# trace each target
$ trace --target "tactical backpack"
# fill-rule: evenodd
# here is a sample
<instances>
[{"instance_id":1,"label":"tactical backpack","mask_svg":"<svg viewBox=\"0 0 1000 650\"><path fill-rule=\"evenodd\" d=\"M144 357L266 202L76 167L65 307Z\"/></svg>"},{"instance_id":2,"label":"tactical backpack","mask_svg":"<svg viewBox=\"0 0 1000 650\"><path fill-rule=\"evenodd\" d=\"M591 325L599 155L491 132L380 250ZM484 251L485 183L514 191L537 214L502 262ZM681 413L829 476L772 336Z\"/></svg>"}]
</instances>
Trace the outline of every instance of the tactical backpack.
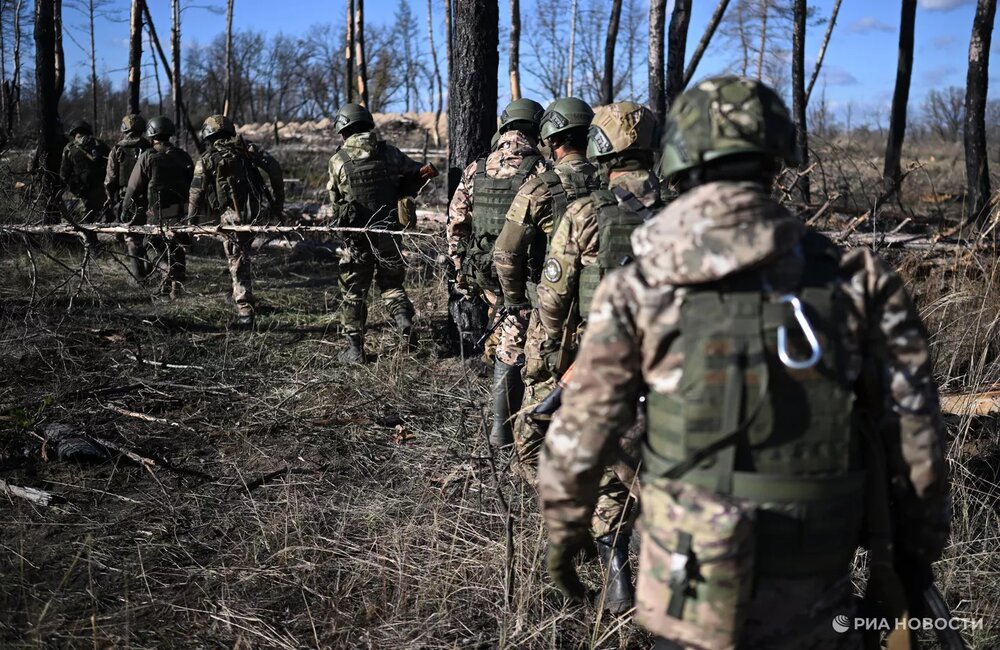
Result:
<instances>
[{"instance_id":1,"label":"tactical backpack","mask_svg":"<svg viewBox=\"0 0 1000 650\"><path fill-rule=\"evenodd\" d=\"M362 160L355 160L341 148L336 155L341 160L350 188L350 202L341 208L340 224L344 226L361 227L392 224L398 217L393 212L396 207L398 188L398 171L392 168L385 153L385 143L379 141L372 156Z\"/></svg>"},{"instance_id":2,"label":"tactical backpack","mask_svg":"<svg viewBox=\"0 0 1000 650\"><path fill-rule=\"evenodd\" d=\"M143 142L138 141L134 143L124 144L119 144L114 150L112 154L118 171L117 180L120 195L124 195L125 189L127 188L131 175L141 153L148 148Z\"/></svg>"},{"instance_id":3,"label":"tactical backpack","mask_svg":"<svg viewBox=\"0 0 1000 650\"><path fill-rule=\"evenodd\" d=\"M641 574L637 591L637 621L655 634L679 641L693 641L713 647L730 647L737 641L756 578L846 574L861 536L864 486L859 440L852 425L854 383L858 370L849 363L846 298L838 289L839 249L821 235L809 233L795 253L805 257L804 273L791 293L775 293L765 270L748 270L712 283L681 287L680 336L674 344L684 356L679 388L671 395L651 389L647 395L647 438L643 452L643 496Z\"/></svg>"},{"instance_id":4,"label":"tactical backpack","mask_svg":"<svg viewBox=\"0 0 1000 650\"><path fill-rule=\"evenodd\" d=\"M102 148L102 144L94 137L88 136L81 142L72 144L75 153L74 160L79 185L78 189L82 191L102 185L107 163L107 154Z\"/></svg>"},{"instance_id":5,"label":"tactical backpack","mask_svg":"<svg viewBox=\"0 0 1000 650\"><path fill-rule=\"evenodd\" d=\"M636 228L654 215L654 211L646 206L633 194L623 187L619 186L608 190L599 190L591 194L597 217L599 247L596 262L582 268L579 278L578 293L578 312L585 318L590 308L596 289L605 275L629 262L632 258L631 234Z\"/></svg>"},{"instance_id":6,"label":"tactical backpack","mask_svg":"<svg viewBox=\"0 0 1000 650\"><path fill-rule=\"evenodd\" d=\"M540 155L526 155L513 175L506 178L489 177L486 173L486 158L482 158L477 161L477 169L473 182L472 241L466 253L466 261L462 266L470 271L472 281L480 287L491 289L499 289L499 283L493 261L493 253L496 241L506 222L506 215L519 190L533 170L542 159Z\"/></svg>"},{"instance_id":7,"label":"tactical backpack","mask_svg":"<svg viewBox=\"0 0 1000 650\"><path fill-rule=\"evenodd\" d=\"M208 194L209 207L216 213L220 214L228 209L234 209L242 221L248 223L262 215L271 201L270 194L264 182L257 164L246 147L236 143L216 141L202 159L205 173L213 179L214 183Z\"/></svg>"},{"instance_id":8,"label":"tactical backpack","mask_svg":"<svg viewBox=\"0 0 1000 650\"><path fill-rule=\"evenodd\" d=\"M183 151L175 147L171 147L165 151L158 151L154 148L147 154L150 158L150 177L148 187L149 208L155 212L177 206L185 207L188 200L191 180L191 161Z\"/></svg>"}]
</instances>

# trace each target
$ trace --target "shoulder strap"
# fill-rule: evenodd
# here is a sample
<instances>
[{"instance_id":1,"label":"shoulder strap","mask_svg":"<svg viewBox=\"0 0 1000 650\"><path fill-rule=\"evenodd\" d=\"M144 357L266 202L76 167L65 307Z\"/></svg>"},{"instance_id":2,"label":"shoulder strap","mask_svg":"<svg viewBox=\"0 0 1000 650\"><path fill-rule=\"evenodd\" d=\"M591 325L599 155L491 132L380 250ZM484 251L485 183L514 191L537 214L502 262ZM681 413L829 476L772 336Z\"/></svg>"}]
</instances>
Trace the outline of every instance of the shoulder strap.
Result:
<instances>
[{"instance_id":1,"label":"shoulder strap","mask_svg":"<svg viewBox=\"0 0 1000 650\"><path fill-rule=\"evenodd\" d=\"M487 158L483 157L478 159L476 163L476 172L474 176L478 179L482 179L486 177L486 168Z\"/></svg>"},{"instance_id":2,"label":"shoulder strap","mask_svg":"<svg viewBox=\"0 0 1000 650\"><path fill-rule=\"evenodd\" d=\"M541 157L532 153L531 155L524 156L513 177L513 178L517 180L517 185L523 184L524 180L531 172L541 159Z\"/></svg>"},{"instance_id":3,"label":"shoulder strap","mask_svg":"<svg viewBox=\"0 0 1000 650\"><path fill-rule=\"evenodd\" d=\"M623 206L639 215L644 221L648 221L654 216L654 212L643 203L632 193L622 186L617 186L611 189L619 205Z\"/></svg>"}]
</instances>

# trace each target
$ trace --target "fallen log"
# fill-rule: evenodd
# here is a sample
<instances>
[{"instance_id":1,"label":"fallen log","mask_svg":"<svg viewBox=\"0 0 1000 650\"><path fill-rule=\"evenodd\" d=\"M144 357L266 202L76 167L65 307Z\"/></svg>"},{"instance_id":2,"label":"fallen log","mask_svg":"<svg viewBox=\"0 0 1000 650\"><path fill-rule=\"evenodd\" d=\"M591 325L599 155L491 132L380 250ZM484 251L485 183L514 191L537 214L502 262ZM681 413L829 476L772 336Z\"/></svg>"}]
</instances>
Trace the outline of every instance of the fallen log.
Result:
<instances>
[{"instance_id":1,"label":"fallen log","mask_svg":"<svg viewBox=\"0 0 1000 650\"><path fill-rule=\"evenodd\" d=\"M36 505L45 506L49 506L57 497L52 493L40 490L34 488L22 487L10 484L0 478L0 493L13 497L24 499Z\"/></svg>"},{"instance_id":2,"label":"fallen log","mask_svg":"<svg viewBox=\"0 0 1000 650\"><path fill-rule=\"evenodd\" d=\"M984 416L1000 413L1000 390L992 386L990 390L974 392L953 394L944 394L940 395L941 411L946 414L964 416Z\"/></svg>"},{"instance_id":3,"label":"fallen log","mask_svg":"<svg viewBox=\"0 0 1000 650\"><path fill-rule=\"evenodd\" d=\"M283 235L314 233L386 234L413 237L435 237L437 233L432 233L375 228L313 225L274 226L270 225L177 225L167 226L145 225L82 225L76 226L69 224L1 224L0 235L5 234L73 235L85 237L101 234L123 235L128 234L154 235L167 233L188 234L194 237L217 237L240 233Z\"/></svg>"}]
</instances>

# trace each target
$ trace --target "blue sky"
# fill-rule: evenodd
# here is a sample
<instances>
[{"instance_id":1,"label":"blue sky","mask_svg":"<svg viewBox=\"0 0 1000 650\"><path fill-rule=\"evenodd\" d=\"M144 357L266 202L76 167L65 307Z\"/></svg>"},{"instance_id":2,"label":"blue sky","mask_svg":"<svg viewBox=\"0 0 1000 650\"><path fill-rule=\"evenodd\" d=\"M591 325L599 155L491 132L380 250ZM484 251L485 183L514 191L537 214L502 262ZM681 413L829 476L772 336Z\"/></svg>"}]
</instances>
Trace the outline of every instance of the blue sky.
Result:
<instances>
[{"instance_id":1,"label":"blue sky","mask_svg":"<svg viewBox=\"0 0 1000 650\"><path fill-rule=\"evenodd\" d=\"M879 112L890 102L895 76L900 2L893 0L848 0L843 3L838 24L827 55L820 87L825 83L827 99L841 111L849 104L857 108L858 120L867 112ZM911 101L919 104L930 89L953 85L964 86L965 62L975 4L974 0L920 0L916 30L916 50ZM345 2L311 0L235 0L235 28L292 34L304 33L316 23L343 24ZM103 21L98 28L99 69L124 82L126 57L128 0L113 1L122 22ZM224 7L224 0L185 0L184 43L207 42L225 29L225 16L197 8L206 5ZM695 0L688 48L693 51L717 0ZM366 20L372 24L391 24L399 0L366 0ZM721 50L718 42L703 61L697 76L724 71L733 54ZM149 0L161 39L167 38L169 27L169 0ZM69 77L86 75L86 57L81 50L67 42ZM807 41L807 59L816 57L825 25L810 30ZM507 39L501 34L501 103L507 98L505 53ZM421 28L426 17L426 0L411 0L411 6ZM522 18L528 31L536 0L522 0ZM437 30L443 35L443 0L433 0ZM834 0L816 0L812 2L820 16L828 16ZM66 8L65 24L81 24L83 19ZM499 0L502 22L507 23L508 2ZM645 79L645 57L641 57L642 70L636 70L637 79ZM1000 60L996 60L994 77L1000 81ZM527 47L522 42L522 57Z\"/></svg>"}]
</instances>

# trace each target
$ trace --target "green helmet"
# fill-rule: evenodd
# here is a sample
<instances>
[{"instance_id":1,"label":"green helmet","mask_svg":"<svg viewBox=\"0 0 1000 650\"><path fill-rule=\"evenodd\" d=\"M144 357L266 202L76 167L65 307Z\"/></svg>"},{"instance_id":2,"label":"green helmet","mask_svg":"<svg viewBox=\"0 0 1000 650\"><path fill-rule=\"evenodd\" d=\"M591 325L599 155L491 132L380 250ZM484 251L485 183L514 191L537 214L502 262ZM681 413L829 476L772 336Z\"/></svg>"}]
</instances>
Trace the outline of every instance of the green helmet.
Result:
<instances>
[{"instance_id":1,"label":"green helmet","mask_svg":"<svg viewBox=\"0 0 1000 650\"><path fill-rule=\"evenodd\" d=\"M704 80L695 87L683 93L674 103L670 110L665 131L663 156L661 162L661 176L667 180L703 164L733 155L757 154L793 165L798 163L795 126L783 101L776 92L764 84L754 80L733 76L721 76Z\"/></svg>"},{"instance_id":2,"label":"green helmet","mask_svg":"<svg viewBox=\"0 0 1000 650\"><path fill-rule=\"evenodd\" d=\"M347 103L340 107L335 116L334 123L334 132L339 134L344 129L350 126L358 124L362 124L371 129L375 127L374 118L368 109L361 105L356 103Z\"/></svg>"},{"instance_id":3,"label":"green helmet","mask_svg":"<svg viewBox=\"0 0 1000 650\"><path fill-rule=\"evenodd\" d=\"M590 105L580 99L573 97L564 97L556 100L550 104L543 114L540 124L540 135L543 140L547 140L554 135L576 128L588 128L594 116L594 112Z\"/></svg>"},{"instance_id":4,"label":"green helmet","mask_svg":"<svg viewBox=\"0 0 1000 650\"><path fill-rule=\"evenodd\" d=\"M210 141L227 136L231 137L236 135L236 129L232 120L225 116L220 114L216 114L208 117L205 121L201 130L200 136L203 140Z\"/></svg>"},{"instance_id":5,"label":"green helmet","mask_svg":"<svg viewBox=\"0 0 1000 650\"><path fill-rule=\"evenodd\" d=\"M591 160L599 160L629 152L649 152L653 150L657 127L655 116L648 108L630 101L623 101L600 107L595 112L589 131L587 155Z\"/></svg>"},{"instance_id":6,"label":"green helmet","mask_svg":"<svg viewBox=\"0 0 1000 650\"><path fill-rule=\"evenodd\" d=\"M122 133L126 133L134 135L140 135L144 130L146 126L146 121L140 114L130 113L123 117L120 129Z\"/></svg>"},{"instance_id":7,"label":"green helmet","mask_svg":"<svg viewBox=\"0 0 1000 650\"><path fill-rule=\"evenodd\" d=\"M495 150L498 142L500 138L501 134L498 130L494 134L491 139L490 149L491 151Z\"/></svg>"},{"instance_id":8,"label":"green helmet","mask_svg":"<svg viewBox=\"0 0 1000 650\"><path fill-rule=\"evenodd\" d=\"M151 139L158 138L160 139L172 137L176 132L175 126L171 120L164 116L159 116L151 119L148 123L145 130L145 136Z\"/></svg>"},{"instance_id":9,"label":"green helmet","mask_svg":"<svg viewBox=\"0 0 1000 650\"><path fill-rule=\"evenodd\" d=\"M81 120L74 123L71 127L69 132L69 136L72 137L78 134L89 135L93 135L93 130L91 125L86 120Z\"/></svg>"},{"instance_id":10,"label":"green helmet","mask_svg":"<svg viewBox=\"0 0 1000 650\"><path fill-rule=\"evenodd\" d=\"M543 107L536 101L522 98L511 102L505 108L501 114L498 132L502 134L509 130L514 129L537 133L543 112Z\"/></svg>"}]
</instances>

